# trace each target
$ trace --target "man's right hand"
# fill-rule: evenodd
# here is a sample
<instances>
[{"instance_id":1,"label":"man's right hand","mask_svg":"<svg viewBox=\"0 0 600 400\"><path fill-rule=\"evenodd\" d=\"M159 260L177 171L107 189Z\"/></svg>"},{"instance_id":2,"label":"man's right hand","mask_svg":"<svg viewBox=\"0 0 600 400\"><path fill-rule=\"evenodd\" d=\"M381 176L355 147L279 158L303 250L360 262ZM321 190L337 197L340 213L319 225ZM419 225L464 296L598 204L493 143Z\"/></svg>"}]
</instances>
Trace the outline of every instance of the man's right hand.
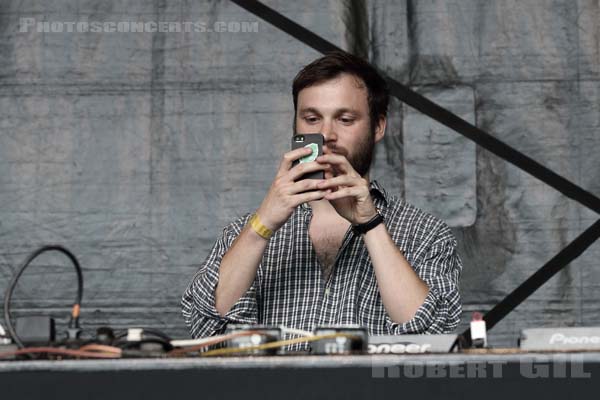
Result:
<instances>
[{"instance_id":1,"label":"man's right hand","mask_svg":"<svg viewBox=\"0 0 600 400\"><path fill-rule=\"evenodd\" d=\"M307 179L297 180L307 173L328 169L330 165L314 162L300 163L292 167L294 161L311 154L312 149L303 147L296 149L284 154L276 176L266 196L257 211L261 223L274 232L280 228L289 218L297 206L303 203L323 199L329 190L318 190L317 185L323 180L315 179Z\"/></svg>"},{"instance_id":2,"label":"man's right hand","mask_svg":"<svg viewBox=\"0 0 600 400\"><path fill-rule=\"evenodd\" d=\"M289 218L297 206L305 202L323 199L330 190L317 190L317 184L323 180L315 179L300 179L305 173L330 169L330 164L313 162L301 163L292 167L294 161L310 154L312 150L308 148L300 148L289 152L284 155L276 176L267 194L257 212L260 222L274 232L282 226ZM215 292L215 306L220 316L224 317L231 308L244 294L252 284L256 276L258 267L268 243L247 224L240 235L236 238L227 252L223 256L219 269L219 277Z\"/></svg>"}]
</instances>

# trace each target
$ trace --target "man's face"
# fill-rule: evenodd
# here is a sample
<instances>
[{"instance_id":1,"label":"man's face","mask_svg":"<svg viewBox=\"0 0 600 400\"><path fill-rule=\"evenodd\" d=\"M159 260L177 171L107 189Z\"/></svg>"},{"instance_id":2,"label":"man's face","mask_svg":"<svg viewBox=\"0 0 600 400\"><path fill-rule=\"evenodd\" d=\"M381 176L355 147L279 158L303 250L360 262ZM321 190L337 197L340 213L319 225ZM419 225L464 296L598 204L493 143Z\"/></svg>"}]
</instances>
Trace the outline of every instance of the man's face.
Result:
<instances>
[{"instance_id":1,"label":"man's face","mask_svg":"<svg viewBox=\"0 0 600 400\"><path fill-rule=\"evenodd\" d=\"M298 93L297 108L295 123L297 133L321 133L324 137L324 145L323 150L325 154L334 153L345 156L356 171L362 176L367 176L373 155L374 145L384 136L385 120L377 127L376 132L371 132L368 101L368 93L365 85L360 79L348 74L342 74L331 80L305 88Z\"/></svg>"}]
</instances>

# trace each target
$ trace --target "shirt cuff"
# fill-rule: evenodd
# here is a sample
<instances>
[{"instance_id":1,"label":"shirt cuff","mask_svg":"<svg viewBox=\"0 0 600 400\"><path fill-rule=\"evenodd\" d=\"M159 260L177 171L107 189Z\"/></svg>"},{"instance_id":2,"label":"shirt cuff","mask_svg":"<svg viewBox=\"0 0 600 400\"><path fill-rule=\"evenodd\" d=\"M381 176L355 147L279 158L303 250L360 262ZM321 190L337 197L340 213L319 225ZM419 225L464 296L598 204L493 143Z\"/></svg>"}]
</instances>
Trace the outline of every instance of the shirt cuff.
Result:
<instances>
[{"instance_id":1,"label":"shirt cuff","mask_svg":"<svg viewBox=\"0 0 600 400\"><path fill-rule=\"evenodd\" d=\"M435 334L444 333L447 329L435 322L440 320L444 321L447 314L447 303L442 300L435 288L430 288L425 300L419 308L412 319L404 323L396 323L386 314L386 324L388 332L392 335L409 334L417 334L430 333Z\"/></svg>"},{"instance_id":2,"label":"shirt cuff","mask_svg":"<svg viewBox=\"0 0 600 400\"><path fill-rule=\"evenodd\" d=\"M222 330L228 322L251 324L257 323L257 318L256 313L257 309L255 284L254 282L244 295L239 299L223 317L221 316L216 308L215 293L219 278L217 270L208 269L197 281L198 289L197 293L202 293L198 306L202 313L214 319L219 321Z\"/></svg>"}]
</instances>

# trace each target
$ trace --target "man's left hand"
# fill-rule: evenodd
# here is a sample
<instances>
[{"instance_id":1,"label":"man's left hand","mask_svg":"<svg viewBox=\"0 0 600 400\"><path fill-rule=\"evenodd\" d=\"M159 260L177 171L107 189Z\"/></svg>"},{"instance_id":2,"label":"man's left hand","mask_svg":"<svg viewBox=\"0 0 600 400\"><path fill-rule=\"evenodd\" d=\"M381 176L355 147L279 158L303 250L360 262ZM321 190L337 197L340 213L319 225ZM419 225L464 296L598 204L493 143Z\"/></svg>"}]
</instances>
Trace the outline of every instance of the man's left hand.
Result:
<instances>
[{"instance_id":1,"label":"man's left hand","mask_svg":"<svg viewBox=\"0 0 600 400\"><path fill-rule=\"evenodd\" d=\"M374 217L377 211L370 194L369 182L358 174L354 169L346 157L338 154L326 154L317 158L316 161L323 164L329 164L332 168L325 171L325 180L318 184L318 189L323 190L330 190L331 192L325 195L324 199L329 200L338 213L353 224L359 224L366 223Z\"/></svg>"}]
</instances>

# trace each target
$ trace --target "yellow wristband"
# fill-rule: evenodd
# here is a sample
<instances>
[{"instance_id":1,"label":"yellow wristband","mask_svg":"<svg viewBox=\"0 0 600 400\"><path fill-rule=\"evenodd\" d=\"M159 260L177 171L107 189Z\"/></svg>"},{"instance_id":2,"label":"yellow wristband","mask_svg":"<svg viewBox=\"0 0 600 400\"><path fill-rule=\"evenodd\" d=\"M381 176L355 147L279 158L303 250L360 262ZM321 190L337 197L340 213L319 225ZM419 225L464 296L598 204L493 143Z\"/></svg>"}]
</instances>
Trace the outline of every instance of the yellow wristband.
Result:
<instances>
[{"instance_id":1,"label":"yellow wristband","mask_svg":"<svg viewBox=\"0 0 600 400\"><path fill-rule=\"evenodd\" d=\"M273 231L262 224L257 214L255 212L250 219L249 222L251 226L256 233L263 238L267 240L269 240L272 235L273 235Z\"/></svg>"}]
</instances>

